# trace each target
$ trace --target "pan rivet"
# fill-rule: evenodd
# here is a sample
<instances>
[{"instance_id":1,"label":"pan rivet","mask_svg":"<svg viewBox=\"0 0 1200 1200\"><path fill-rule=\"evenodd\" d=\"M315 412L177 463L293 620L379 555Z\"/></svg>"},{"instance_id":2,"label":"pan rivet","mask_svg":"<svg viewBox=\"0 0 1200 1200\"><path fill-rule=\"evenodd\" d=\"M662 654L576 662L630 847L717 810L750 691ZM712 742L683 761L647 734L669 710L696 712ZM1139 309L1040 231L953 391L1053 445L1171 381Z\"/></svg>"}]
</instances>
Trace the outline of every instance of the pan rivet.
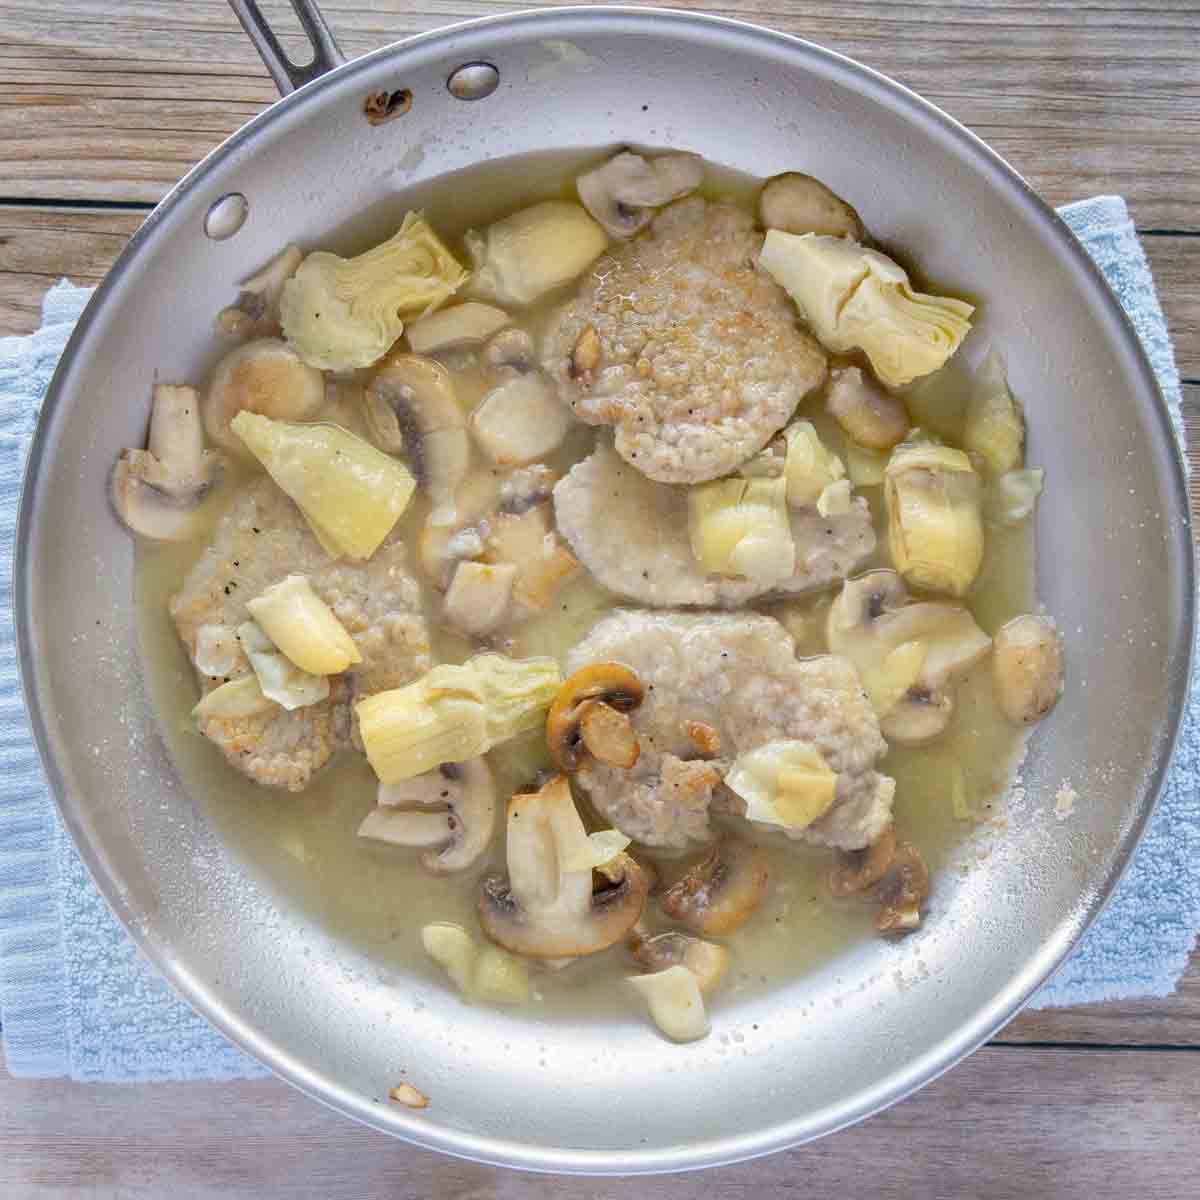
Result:
<instances>
[{"instance_id":1,"label":"pan rivet","mask_svg":"<svg viewBox=\"0 0 1200 1200\"><path fill-rule=\"evenodd\" d=\"M492 94L499 87L500 78L499 71L494 65L484 62L471 62L463 65L452 72L447 81L447 89L457 99L469 101L482 99Z\"/></svg>"},{"instance_id":2,"label":"pan rivet","mask_svg":"<svg viewBox=\"0 0 1200 1200\"><path fill-rule=\"evenodd\" d=\"M243 194L235 192L222 196L210 206L204 220L204 231L209 238L217 241L228 239L238 232L246 220L249 210L248 201Z\"/></svg>"}]
</instances>

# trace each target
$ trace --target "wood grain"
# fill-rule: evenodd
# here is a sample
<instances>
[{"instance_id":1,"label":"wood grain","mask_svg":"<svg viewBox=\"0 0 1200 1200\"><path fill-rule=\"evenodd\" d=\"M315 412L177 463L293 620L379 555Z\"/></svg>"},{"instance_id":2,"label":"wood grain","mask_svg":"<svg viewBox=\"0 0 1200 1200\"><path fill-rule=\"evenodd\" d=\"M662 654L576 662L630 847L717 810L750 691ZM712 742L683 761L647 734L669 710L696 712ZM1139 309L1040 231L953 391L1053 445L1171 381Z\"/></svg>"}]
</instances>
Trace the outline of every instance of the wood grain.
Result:
<instances>
[{"instance_id":1,"label":"wood grain","mask_svg":"<svg viewBox=\"0 0 1200 1200\"><path fill-rule=\"evenodd\" d=\"M705 8L811 38L888 73L943 107L1004 154L1048 200L1057 204L1104 190L1125 194L1140 226L1154 228L1195 228L1200 192L1194 149L1200 134L1200 58L1194 53L1195 8L1172 0L1093 0L1084 9L1069 0L945 4L938 0L897 4L873 0L728 0ZM141 0L114 5L105 0L0 1L0 198L82 198L154 200L209 149L275 96L265 72L222 0L167 4ZM356 55L417 31L512 8L512 0L328 0L323 7L347 55ZM264 5L278 18L289 11L283 0Z\"/></svg>"},{"instance_id":2,"label":"wood grain","mask_svg":"<svg viewBox=\"0 0 1200 1200\"><path fill-rule=\"evenodd\" d=\"M8 1200L54 1200L79 1195L94 1200L261 1200L268 1195L298 1200L635 1200L690 1200L702 1192L722 1200L862 1196L880 1200L1076 1200L1080 1197L1175 1198L1194 1194L1196 1052L991 1047L981 1051L921 1092L871 1121L787 1153L694 1176L607 1180L521 1175L439 1157L351 1124L280 1083L150 1085L131 1087L19 1081L0 1077L0 1193Z\"/></svg>"}]
</instances>

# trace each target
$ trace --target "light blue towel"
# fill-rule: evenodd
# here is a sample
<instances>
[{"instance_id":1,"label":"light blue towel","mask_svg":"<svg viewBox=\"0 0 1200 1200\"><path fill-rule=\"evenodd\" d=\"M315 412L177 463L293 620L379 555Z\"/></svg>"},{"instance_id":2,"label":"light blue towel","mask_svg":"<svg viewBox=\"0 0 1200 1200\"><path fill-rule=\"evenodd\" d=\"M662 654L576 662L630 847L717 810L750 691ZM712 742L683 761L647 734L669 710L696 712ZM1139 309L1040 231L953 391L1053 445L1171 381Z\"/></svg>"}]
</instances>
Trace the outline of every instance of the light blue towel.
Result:
<instances>
[{"instance_id":1,"label":"light blue towel","mask_svg":"<svg viewBox=\"0 0 1200 1200\"><path fill-rule=\"evenodd\" d=\"M10 554L22 459L51 373L89 293L63 282L45 297L43 328L31 337L0 339L0 689L0 1010L8 1069L16 1076L68 1076L81 1081L140 1081L232 1078L266 1073L184 1005L141 958L94 888L52 806L27 730L16 677L11 612ZM1200 920L1200 700L1193 694L1171 779L1138 854L1112 901L1075 953L1032 1002L1037 1006L1169 994L1186 964ZM1063 216L1103 270L1132 317L1147 347L1180 432L1179 383L1166 330L1147 265L1122 201L1112 196L1064 208Z\"/></svg>"}]
</instances>

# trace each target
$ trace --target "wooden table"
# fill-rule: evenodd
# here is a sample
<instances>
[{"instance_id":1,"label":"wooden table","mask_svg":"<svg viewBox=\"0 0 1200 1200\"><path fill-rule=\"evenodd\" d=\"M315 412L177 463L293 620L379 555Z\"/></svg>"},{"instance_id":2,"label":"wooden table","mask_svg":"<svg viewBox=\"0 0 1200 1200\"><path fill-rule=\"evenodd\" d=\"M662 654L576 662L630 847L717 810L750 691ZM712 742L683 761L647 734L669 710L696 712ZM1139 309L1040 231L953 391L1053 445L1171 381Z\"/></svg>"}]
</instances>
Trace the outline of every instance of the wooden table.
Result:
<instances>
[{"instance_id":1,"label":"wooden table","mask_svg":"<svg viewBox=\"0 0 1200 1200\"><path fill-rule=\"evenodd\" d=\"M697 1177L636 1181L593 1181L521 1176L446 1160L354 1126L279 1083L107 1087L0 1079L0 1194L11 1200L81 1195L94 1198L289 1197L365 1200L372 1197L691 1197L703 1189L721 1197L869 1195L876 1198L1181 1197L1200 1193L1194 1167L1200 1141L1200 961L1196 957L1176 996L1162 1001L1098 1005L1019 1016L994 1042L917 1096L866 1124L787 1154ZM1125 196L1143 236L1175 341L1195 464L1200 472L1200 63L1200 4L1183 0L1092 0L1088 4L850 0L727 0L716 10L798 33L859 59L916 89L968 125L1008 158L1051 204L1114 190ZM268 77L222 0L0 0L0 335L35 329L43 290L64 274L81 283L99 280L154 201L204 153L276 97ZM412 33L513 6L489 0L329 0L324 9L348 56ZM279 16L287 5L277 0L262 7Z\"/></svg>"}]
</instances>

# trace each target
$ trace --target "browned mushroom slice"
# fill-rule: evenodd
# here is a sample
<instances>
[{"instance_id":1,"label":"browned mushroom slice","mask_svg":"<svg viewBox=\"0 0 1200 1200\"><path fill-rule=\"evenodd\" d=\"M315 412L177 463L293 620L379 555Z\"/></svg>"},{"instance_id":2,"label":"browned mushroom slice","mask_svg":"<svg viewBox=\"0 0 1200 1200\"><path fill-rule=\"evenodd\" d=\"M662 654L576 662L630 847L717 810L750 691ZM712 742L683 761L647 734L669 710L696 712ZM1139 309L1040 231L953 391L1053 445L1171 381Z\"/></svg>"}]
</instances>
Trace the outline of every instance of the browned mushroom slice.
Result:
<instances>
[{"instance_id":1,"label":"browned mushroom slice","mask_svg":"<svg viewBox=\"0 0 1200 1200\"><path fill-rule=\"evenodd\" d=\"M566 772L576 770L583 763L587 750L580 725L585 701L599 701L619 713L631 713L641 704L643 697L642 684L636 673L620 663L595 663L574 673L564 681L548 713L546 726L548 746L555 763Z\"/></svg>"},{"instance_id":2,"label":"browned mushroom slice","mask_svg":"<svg viewBox=\"0 0 1200 1200\"><path fill-rule=\"evenodd\" d=\"M889 825L881 836L869 846L858 850L837 852L829 878L830 893L838 897L844 897L861 893L876 884L888 869L896 852L896 842L894 826Z\"/></svg>"},{"instance_id":3,"label":"browned mushroom slice","mask_svg":"<svg viewBox=\"0 0 1200 1200\"><path fill-rule=\"evenodd\" d=\"M885 873L875 886L875 895L882 907L876 922L878 931L886 933L901 933L917 928L921 922L921 907L929 895L930 883L928 870L919 851L909 843L899 843Z\"/></svg>"},{"instance_id":4,"label":"browned mushroom slice","mask_svg":"<svg viewBox=\"0 0 1200 1200\"><path fill-rule=\"evenodd\" d=\"M647 972L658 972L677 965L685 966L695 975L701 991L706 994L714 990L720 982L728 965L729 951L724 947L675 930L648 937L635 933L629 939L628 948L640 967Z\"/></svg>"},{"instance_id":5,"label":"browned mushroom slice","mask_svg":"<svg viewBox=\"0 0 1200 1200\"><path fill-rule=\"evenodd\" d=\"M558 774L536 793L517 794L509 801L507 828L507 877L492 876L484 880L478 906L482 926L489 939L515 953L543 960L592 954L611 946L627 934L643 912L648 883L637 863L624 853L612 862L598 890L591 867L574 871L565 866L582 853L587 858L587 834L576 810L566 778Z\"/></svg>"},{"instance_id":6,"label":"browned mushroom slice","mask_svg":"<svg viewBox=\"0 0 1200 1200\"><path fill-rule=\"evenodd\" d=\"M664 912L694 932L709 936L720 936L731 932L742 925L760 904L766 894L769 878L766 854L761 848L737 838L725 838L660 896L660 904Z\"/></svg>"}]
</instances>

